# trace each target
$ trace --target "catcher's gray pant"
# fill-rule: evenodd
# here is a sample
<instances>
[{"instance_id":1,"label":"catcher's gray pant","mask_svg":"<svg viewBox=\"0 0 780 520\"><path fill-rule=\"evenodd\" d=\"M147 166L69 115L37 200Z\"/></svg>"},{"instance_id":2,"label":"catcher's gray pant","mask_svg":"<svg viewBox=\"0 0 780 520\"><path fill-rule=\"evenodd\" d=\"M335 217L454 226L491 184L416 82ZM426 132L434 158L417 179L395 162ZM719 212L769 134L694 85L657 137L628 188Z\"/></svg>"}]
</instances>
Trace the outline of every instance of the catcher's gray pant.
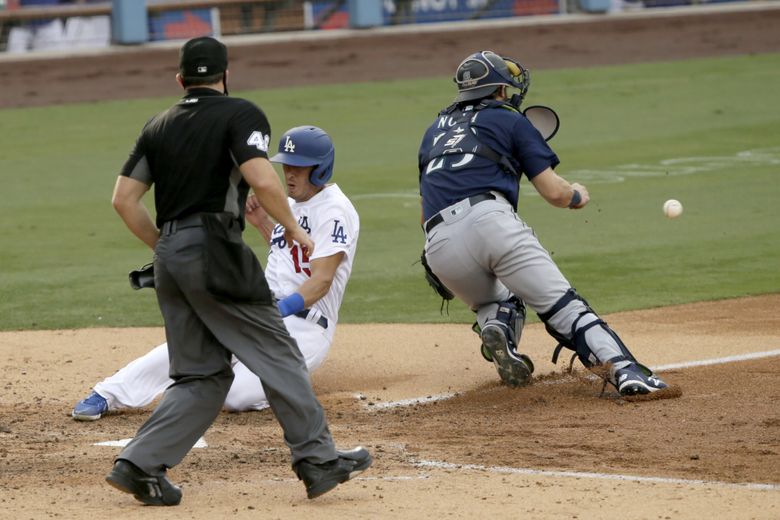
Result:
<instances>
[{"instance_id":1,"label":"catcher's gray pant","mask_svg":"<svg viewBox=\"0 0 780 520\"><path fill-rule=\"evenodd\" d=\"M231 353L260 378L270 405L284 432L285 441L291 450L293 466L303 458L317 464L334 460L337 456L322 408L313 392L303 358L294 339L289 336L276 306L233 303L215 299L206 288L203 256L205 233L203 227L189 227L162 237L156 248L155 281L158 300L164 319L173 383L164 393L160 403L129 444L117 457L130 461L149 474L158 475L179 463L218 415L233 380Z\"/></svg>"},{"instance_id":2,"label":"catcher's gray pant","mask_svg":"<svg viewBox=\"0 0 780 520\"><path fill-rule=\"evenodd\" d=\"M477 321L482 328L488 320L495 318L499 303L508 300L513 293L539 314L547 312L567 293L571 286L528 225L523 222L504 198L497 194L496 200L486 200L473 206L465 199L441 211L444 220L427 233L425 248L426 258L431 268L445 286L477 313ZM585 332L589 348L602 364L624 354L614 339L601 327L593 327ZM586 308L582 301L574 300L552 316L547 323L567 338L572 338L572 325ZM578 330L598 318L590 313L587 318L578 322Z\"/></svg>"}]
</instances>

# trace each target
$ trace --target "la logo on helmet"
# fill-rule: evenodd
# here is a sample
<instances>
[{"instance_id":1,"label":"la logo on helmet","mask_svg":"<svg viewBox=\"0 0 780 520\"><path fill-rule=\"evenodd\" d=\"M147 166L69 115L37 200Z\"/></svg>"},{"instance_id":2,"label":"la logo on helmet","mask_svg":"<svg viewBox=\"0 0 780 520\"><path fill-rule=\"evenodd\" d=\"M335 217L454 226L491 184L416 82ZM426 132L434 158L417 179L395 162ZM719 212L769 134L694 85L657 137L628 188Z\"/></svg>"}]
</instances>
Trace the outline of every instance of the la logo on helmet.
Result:
<instances>
[{"instance_id":1,"label":"la logo on helmet","mask_svg":"<svg viewBox=\"0 0 780 520\"><path fill-rule=\"evenodd\" d=\"M295 151L295 145L291 139L289 135L285 136L285 140L284 149L285 152L294 153Z\"/></svg>"}]
</instances>

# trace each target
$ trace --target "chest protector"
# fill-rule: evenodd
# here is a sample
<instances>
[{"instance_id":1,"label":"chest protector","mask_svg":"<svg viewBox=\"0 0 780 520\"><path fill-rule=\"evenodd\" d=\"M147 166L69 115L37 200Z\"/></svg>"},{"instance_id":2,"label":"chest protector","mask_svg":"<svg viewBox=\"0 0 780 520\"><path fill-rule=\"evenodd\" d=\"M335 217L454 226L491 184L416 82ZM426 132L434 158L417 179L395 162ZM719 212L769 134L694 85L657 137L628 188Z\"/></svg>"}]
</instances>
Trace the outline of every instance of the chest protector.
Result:
<instances>
[{"instance_id":1,"label":"chest protector","mask_svg":"<svg viewBox=\"0 0 780 520\"><path fill-rule=\"evenodd\" d=\"M504 103L493 101L484 101L472 109L464 110L455 104L442 111L440 115L449 117L447 121L448 129L434 137L434 141L426 159L426 165L438 158L450 155L463 154L472 154L492 161L499 165L505 172L519 177L519 173L510 160L508 156L500 154L477 138L475 130L471 126L479 111L485 108L505 108L513 111L514 108Z\"/></svg>"}]
</instances>

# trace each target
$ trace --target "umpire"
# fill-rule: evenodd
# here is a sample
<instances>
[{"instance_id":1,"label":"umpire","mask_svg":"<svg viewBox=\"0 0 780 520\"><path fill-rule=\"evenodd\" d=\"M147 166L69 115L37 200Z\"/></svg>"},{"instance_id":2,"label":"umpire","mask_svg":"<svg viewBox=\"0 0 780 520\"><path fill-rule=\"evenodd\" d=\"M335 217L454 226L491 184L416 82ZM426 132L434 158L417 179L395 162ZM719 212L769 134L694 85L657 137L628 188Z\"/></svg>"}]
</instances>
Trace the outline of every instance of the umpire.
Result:
<instances>
[{"instance_id":1,"label":"umpire","mask_svg":"<svg viewBox=\"0 0 780 520\"><path fill-rule=\"evenodd\" d=\"M143 129L116 182L112 204L131 232L155 251L155 283L169 348L171 385L148 420L140 428L133 440L118 456L106 480L110 485L149 505L177 505L181 499L181 490L166 479L166 470L178 464L217 417L234 377L230 362L232 353L259 377L291 451L293 469L306 486L308 498L319 496L368 468L373 460L367 450L359 448L345 452L336 451L322 408L312 390L305 364L296 342L286 330L257 259L240 237L244 226L244 206L250 186L265 209L285 230L285 240L296 242L311 255L315 245L293 217L278 176L267 158L270 126L263 112L249 100L227 97L227 48L214 38L204 37L188 41L181 49L179 74L175 78L187 93L178 103L150 120ZM142 198L155 183L156 224L142 203Z\"/></svg>"}]
</instances>

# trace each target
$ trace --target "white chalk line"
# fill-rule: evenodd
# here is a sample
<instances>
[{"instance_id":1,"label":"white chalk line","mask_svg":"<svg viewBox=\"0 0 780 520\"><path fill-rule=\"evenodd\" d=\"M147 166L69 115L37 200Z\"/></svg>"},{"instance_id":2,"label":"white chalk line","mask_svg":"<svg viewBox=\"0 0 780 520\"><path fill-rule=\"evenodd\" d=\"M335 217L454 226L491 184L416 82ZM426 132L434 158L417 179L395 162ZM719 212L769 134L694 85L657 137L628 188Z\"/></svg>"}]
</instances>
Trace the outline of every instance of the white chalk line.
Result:
<instances>
[{"instance_id":1,"label":"white chalk line","mask_svg":"<svg viewBox=\"0 0 780 520\"><path fill-rule=\"evenodd\" d=\"M780 491L780 485L763 483L741 482L736 483L710 480L639 476L635 475L569 471L546 470L500 466L488 466L472 464L456 464L442 461L420 460L413 460L409 462L419 468L448 469L483 471L491 473L582 479L605 480L696 486L712 487L761 491ZM351 480L364 481L404 482L431 479L431 475L427 473L423 473L416 475L406 475L375 477L357 477ZM286 479L276 478L264 480L265 483L298 484L298 479Z\"/></svg>"},{"instance_id":2,"label":"white chalk line","mask_svg":"<svg viewBox=\"0 0 780 520\"><path fill-rule=\"evenodd\" d=\"M780 349L766 351L742 354L711 359L671 364L657 366L652 368L653 371L659 372L677 369L711 365L720 364L778 356L780 355Z\"/></svg>"},{"instance_id":3,"label":"white chalk line","mask_svg":"<svg viewBox=\"0 0 780 520\"><path fill-rule=\"evenodd\" d=\"M525 468L519 468L499 466L489 466L470 464L456 464L440 461L418 460L413 463L419 467L428 468L473 470L492 472L491 473L543 476L568 478L628 481L667 484L676 484L700 486L708 486L735 489L764 490L773 491L780 490L780 485L760 483L734 483L719 481L657 477L647 477L632 475L585 472L544 470Z\"/></svg>"},{"instance_id":4,"label":"white chalk line","mask_svg":"<svg viewBox=\"0 0 780 520\"><path fill-rule=\"evenodd\" d=\"M716 358L655 366L650 368L655 372L660 372L678 369L721 364L758 359L769 357L780 356L780 349L749 353ZM363 406L368 410L389 409L410 406L438 401L448 400L461 394L463 392L449 392L447 393L409 398L395 401L381 402L370 401ZM553 385L571 382L571 378L558 379L539 382L540 385ZM369 400L364 394L355 394L356 399ZM585 376L596 379L596 375L589 374Z\"/></svg>"},{"instance_id":5,"label":"white chalk line","mask_svg":"<svg viewBox=\"0 0 780 520\"><path fill-rule=\"evenodd\" d=\"M355 394L356 399L363 400L368 400L364 407L375 410L378 409L386 409L426 403L450 399L460 394L456 392L449 392L441 394L431 395L423 397L417 397L388 402L376 402L369 399L364 394Z\"/></svg>"},{"instance_id":6,"label":"white chalk line","mask_svg":"<svg viewBox=\"0 0 780 520\"><path fill-rule=\"evenodd\" d=\"M119 447L126 447L133 438L127 438L123 439L111 441L97 442L92 445L98 446ZM195 444L192 448L207 448L208 445L202 436Z\"/></svg>"},{"instance_id":7,"label":"white chalk line","mask_svg":"<svg viewBox=\"0 0 780 520\"><path fill-rule=\"evenodd\" d=\"M397 482L422 480L426 480L432 477L426 473L422 473L417 475L402 475L394 476L372 477L371 476L365 477L361 476L350 479L350 481L374 481ZM267 479L261 482L270 483L296 484L300 482L298 479L292 479L274 478L272 479Z\"/></svg>"}]
</instances>

